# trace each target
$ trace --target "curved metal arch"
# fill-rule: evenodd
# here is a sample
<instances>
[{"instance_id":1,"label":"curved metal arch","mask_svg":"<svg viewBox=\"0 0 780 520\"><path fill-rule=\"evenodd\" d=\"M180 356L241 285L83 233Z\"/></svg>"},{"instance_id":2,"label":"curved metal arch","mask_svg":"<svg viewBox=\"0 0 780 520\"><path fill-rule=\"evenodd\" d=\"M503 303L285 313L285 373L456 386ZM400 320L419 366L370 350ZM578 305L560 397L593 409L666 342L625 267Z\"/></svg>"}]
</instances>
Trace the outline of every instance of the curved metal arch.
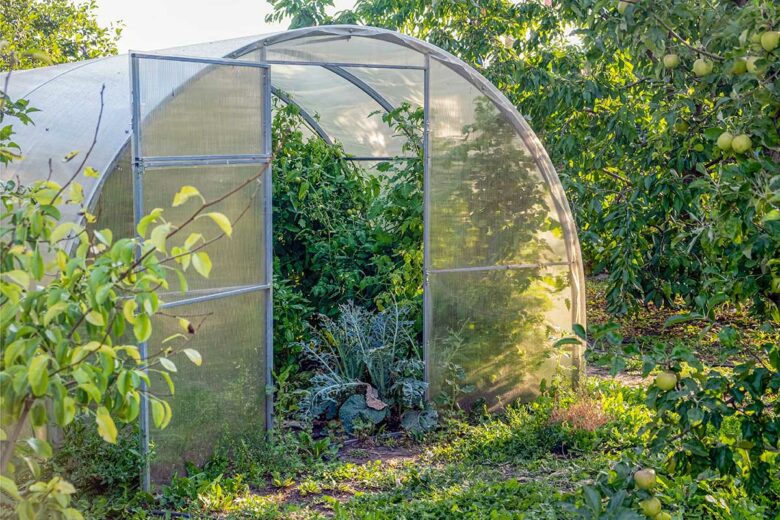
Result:
<instances>
[{"instance_id":1,"label":"curved metal arch","mask_svg":"<svg viewBox=\"0 0 780 520\"><path fill-rule=\"evenodd\" d=\"M297 107L301 116L305 121L327 144L332 145L333 143L331 139L315 118L283 91L281 89L272 86L272 94L288 105L292 105Z\"/></svg>"},{"instance_id":2,"label":"curved metal arch","mask_svg":"<svg viewBox=\"0 0 780 520\"><path fill-rule=\"evenodd\" d=\"M389 101L377 91L365 82L350 72L339 66L327 65L323 65L323 67L353 84L359 88L376 102L387 112L392 112L395 108Z\"/></svg>"}]
</instances>

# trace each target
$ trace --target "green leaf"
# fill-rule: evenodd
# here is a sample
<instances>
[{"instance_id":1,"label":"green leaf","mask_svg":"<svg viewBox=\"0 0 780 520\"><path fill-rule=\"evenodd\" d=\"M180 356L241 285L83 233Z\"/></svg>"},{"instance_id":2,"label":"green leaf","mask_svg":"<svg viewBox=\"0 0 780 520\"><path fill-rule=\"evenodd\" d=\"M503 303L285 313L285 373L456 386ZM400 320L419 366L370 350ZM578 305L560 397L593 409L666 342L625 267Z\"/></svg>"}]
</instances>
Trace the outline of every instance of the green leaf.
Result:
<instances>
[{"instance_id":1,"label":"green leaf","mask_svg":"<svg viewBox=\"0 0 780 520\"><path fill-rule=\"evenodd\" d=\"M162 367L163 367L170 372L177 372L177 369L174 363L170 359L163 357L162 356L159 360Z\"/></svg>"},{"instance_id":2,"label":"green leaf","mask_svg":"<svg viewBox=\"0 0 780 520\"><path fill-rule=\"evenodd\" d=\"M38 248L36 247L30 259L30 270L35 280L41 280L44 275L44 264L43 259Z\"/></svg>"},{"instance_id":3,"label":"green leaf","mask_svg":"<svg viewBox=\"0 0 780 520\"><path fill-rule=\"evenodd\" d=\"M47 328L53 319L54 319L67 309L68 303L63 301L59 301L47 309L46 313L44 315L43 325Z\"/></svg>"},{"instance_id":4,"label":"green leaf","mask_svg":"<svg viewBox=\"0 0 780 520\"><path fill-rule=\"evenodd\" d=\"M0 474L0 490L7 495L16 500L21 500L21 497L18 491L16 484L9 478Z\"/></svg>"},{"instance_id":5,"label":"green leaf","mask_svg":"<svg viewBox=\"0 0 780 520\"><path fill-rule=\"evenodd\" d=\"M124 302L123 307L123 315L126 321L131 324L134 324L136 320L135 312L137 308L137 302L133 299L129 299Z\"/></svg>"},{"instance_id":6,"label":"green leaf","mask_svg":"<svg viewBox=\"0 0 780 520\"><path fill-rule=\"evenodd\" d=\"M199 274L205 278L209 278L208 277L212 268L212 264L210 258L207 253L203 252L199 252L194 254L193 253L192 262L193 266Z\"/></svg>"},{"instance_id":7,"label":"green leaf","mask_svg":"<svg viewBox=\"0 0 780 520\"><path fill-rule=\"evenodd\" d=\"M98 432L103 439L108 442L114 444L116 443L117 435L117 428L107 408L103 406L98 406L96 413L96 420L98 427Z\"/></svg>"},{"instance_id":8,"label":"green leaf","mask_svg":"<svg viewBox=\"0 0 780 520\"><path fill-rule=\"evenodd\" d=\"M163 422L165 418L165 410L162 404L159 400L155 399L151 399L151 406L152 410L153 420L155 427L159 428Z\"/></svg>"},{"instance_id":9,"label":"green leaf","mask_svg":"<svg viewBox=\"0 0 780 520\"><path fill-rule=\"evenodd\" d=\"M71 396L64 396L63 398L55 400L54 405L55 418L59 426L64 427L71 423L74 420L76 411L76 402Z\"/></svg>"},{"instance_id":10,"label":"green leaf","mask_svg":"<svg viewBox=\"0 0 780 520\"><path fill-rule=\"evenodd\" d=\"M195 187L191 186L182 186L179 191L175 194L172 205L173 207L177 207L183 204L190 199L194 197L199 197L204 204L205 200L200 193Z\"/></svg>"},{"instance_id":11,"label":"green leaf","mask_svg":"<svg viewBox=\"0 0 780 520\"><path fill-rule=\"evenodd\" d=\"M663 328L668 328L679 324L702 319L700 315L693 313L687 313L689 314L674 315L666 319L664 323Z\"/></svg>"},{"instance_id":12,"label":"green leaf","mask_svg":"<svg viewBox=\"0 0 780 520\"><path fill-rule=\"evenodd\" d=\"M50 357L46 354L40 354L35 356L30 363L27 376L33 393L36 397L40 397L45 394L48 386L48 364Z\"/></svg>"},{"instance_id":13,"label":"green leaf","mask_svg":"<svg viewBox=\"0 0 780 520\"><path fill-rule=\"evenodd\" d=\"M232 237L232 226L230 221L224 214L217 212L211 212L203 214L202 216L211 218L227 236Z\"/></svg>"},{"instance_id":14,"label":"green leaf","mask_svg":"<svg viewBox=\"0 0 780 520\"><path fill-rule=\"evenodd\" d=\"M100 174L97 170L90 166L87 166L84 170L84 174L86 177L93 178L99 178Z\"/></svg>"},{"instance_id":15,"label":"green leaf","mask_svg":"<svg viewBox=\"0 0 780 520\"><path fill-rule=\"evenodd\" d=\"M145 236L148 226L156 221L161 216L163 212L163 208L155 208L147 215L142 218L139 222L137 227L137 231L140 236L143 237Z\"/></svg>"},{"instance_id":16,"label":"green leaf","mask_svg":"<svg viewBox=\"0 0 780 520\"><path fill-rule=\"evenodd\" d=\"M184 246L185 250L190 251L199 241L203 240L203 235L199 233L191 233L185 241Z\"/></svg>"},{"instance_id":17,"label":"green leaf","mask_svg":"<svg viewBox=\"0 0 780 520\"><path fill-rule=\"evenodd\" d=\"M102 230L93 232L95 238L105 245L110 247L112 243L113 239L113 235L111 229L104 229Z\"/></svg>"},{"instance_id":18,"label":"green leaf","mask_svg":"<svg viewBox=\"0 0 780 520\"><path fill-rule=\"evenodd\" d=\"M181 351L188 357L191 362L197 366L201 366L202 362L202 357L198 351L190 348L186 348Z\"/></svg>"},{"instance_id":19,"label":"green leaf","mask_svg":"<svg viewBox=\"0 0 780 520\"><path fill-rule=\"evenodd\" d=\"M26 439L27 444L30 446L34 453L40 457L44 458L48 458L52 456L52 449L49 443L40 439L33 437Z\"/></svg>"},{"instance_id":20,"label":"green leaf","mask_svg":"<svg viewBox=\"0 0 780 520\"><path fill-rule=\"evenodd\" d=\"M157 251L164 253L167 251L166 246L167 235L169 234L172 227L170 223L165 223L157 226L152 230L151 235L149 240L154 246Z\"/></svg>"},{"instance_id":21,"label":"green leaf","mask_svg":"<svg viewBox=\"0 0 780 520\"><path fill-rule=\"evenodd\" d=\"M133 329L135 338L140 342L144 342L148 340L151 335L152 330L151 321L147 314L140 314L135 317L135 322L133 325Z\"/></svg>"},{"instance_id":22,"label":"green leaf","mask_svg":"<svg viewBox=\"0 0 780 520\"><path fill-rule=\"evenodd\" d=\"M582 325L578 324L574 324L572 327L573 332L580 338L586 341L587 341L587 333L585 329Z\"/></svg>"},{"instance_id":23,"label":"green leaf","mask_svg":"<svg viewBox=\"0 0 780 520\"><path fill-rule=\"evenodd\" d=\"M89 312L86 316L86 321L91 324L96 326L101 327L105 326L105 321L102 315L99 311L94 310Z\"/></svg>"},{"instance_id":24,"label":"green leaf","mask_svg":"<svg viewBox=\"0 0 780 520\"><path fill-rule=\"evenodd\" d=\"M2 276L10 280L20 286L24 289L28 288L30 284L30 279L29 275L25 272L20 270L11 270L3 273L2 272Z\"/></svg>"}]
</instances>

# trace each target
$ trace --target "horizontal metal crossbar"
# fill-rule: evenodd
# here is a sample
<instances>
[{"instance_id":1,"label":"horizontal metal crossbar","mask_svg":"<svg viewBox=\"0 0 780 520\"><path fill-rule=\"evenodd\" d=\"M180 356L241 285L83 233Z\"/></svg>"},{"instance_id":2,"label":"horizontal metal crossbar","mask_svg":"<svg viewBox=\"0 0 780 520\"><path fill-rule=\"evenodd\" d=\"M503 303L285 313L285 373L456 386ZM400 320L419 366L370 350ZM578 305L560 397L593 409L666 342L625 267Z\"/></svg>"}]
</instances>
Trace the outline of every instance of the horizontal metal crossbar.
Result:
<instances>
[{"instance_id":1,"label":"horizontal metal crossbar","mask_svg":"<svg viewBox=\"0 0 780 520\"><path fill-rule=\"evenodd\" d=\"M136 164L145 167L176 166L220 165L245 164L261 164L270 163L272 156L269 154L236 154L234 155L201 155L179 156L153 156L140 158L136 158Z\"/></svg>"},{"instance_id":2,"label":"horizontal metal crossbar","mask_svg":"<svg viewBox=\"0 0 780 520\"><path fill-rule=\"evenodd\" d=\"M269 64L252 61L223 58L208 58L188 56L165 55L161 55L149 53L143 53L131 52L130 55L132 59L149 59L167 61L195 63L203 63L219 65L236 66L242 66L256 68L269 69Z\"/></svg>"},{"instance_id":3,"label":"horizontal metal crossbar","mask_svg":"<svg viewBox=\"0 0 780 520\"><path fill-rule=\"evenodd\" d=\"M263 284L261 285L255 285L239 287L213 293L204 294L200 296L169 302L162 303L160 307L164 309L205 302L243 294L258 291L271 289L271 284Z\"/></svg>"},{"instance_id":4,"label":"horizontal metal crossbar","mask_svg":"<svg viewBox=\"0 0 780 520\"><path fill-rule=\"evenodd\" d=\"M353 161L376 161L380 162L387 161L399 161L418 160L420 157L413 157L391 156L348 156L343 158L346 160Z\"/></svg>"},{"instance_id":5,"label":"horizontal metal crossbar","mask_svg":"<svg viewBox=\"0 0 780 520\"><path fill-rule=\"evenodd\" d=\"M308 66L331 67L342 67L365 68L390 69L402 69L425 70L425 66L405 65L381 64L351 63L335 62L304 61L284 60L268 60L263 63L274 65L293 65Z\"/></svg>"},{"instance_id":6,"label":"horizontal metal crossbar","mask_svg":"<svg viewBox=\"0 0 780 520\"><path fill-rule=\"evenodd\" d=\"M545 263L523 264L509 264L489 266L481 266L454 268L432 269L428 272L432 274L449 273L468 272L491 271L516 270L519 269L528 269L570 265L572 262L565 261L567 262L553 262Z\"/></svg>"}]
</instances>

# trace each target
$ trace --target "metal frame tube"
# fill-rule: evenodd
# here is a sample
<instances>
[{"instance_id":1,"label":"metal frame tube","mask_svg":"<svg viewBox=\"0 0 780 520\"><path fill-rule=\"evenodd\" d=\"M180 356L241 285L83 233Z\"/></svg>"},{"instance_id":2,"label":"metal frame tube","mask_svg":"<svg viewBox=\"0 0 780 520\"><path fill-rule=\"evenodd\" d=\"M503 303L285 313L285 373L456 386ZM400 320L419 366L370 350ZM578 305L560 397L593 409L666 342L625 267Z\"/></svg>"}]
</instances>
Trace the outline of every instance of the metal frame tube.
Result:
<instances>
[{"instance_id":1,"label":"metal frame tube","mask_svg":"<svg viewBox=\"0 0 780 520\"><path fill-rule=\"evenodd\" d=\"M190 166L221 165L248 164L262 164L270 162L271 157L267 154L238 154L234 155L213 155L215 156L201 155L167 156L150 156L138 158L139 162L145 167Z\"/></svg>"},{"instance_id":2,"label":"metal frame tube","mask_svg":"<svg viewBox=\"0 0 780 520\"><path fill-rule=\"evenodd\" d=\"M130 52L130 58L150 59L168 61L197 63L236 66L245 66L257 68L270 69L266 63L256 62L226 58L212 58L176 55L164 55L151 53L135 52Z\"/></svg>"},{"instance_id":3,"label":"metal frame tube","mask_svg":"<svg viewBox=\"0 0 780 520\"><path fill-rule=\"evenodd\" d=\"M268 163L264 176L264 217L265 261L265 283L269 286L265 305L266 357L265 390L273 387L273 252L273 213L272 200L273 196L272 173L272 164ZM264 149L266 153L272 154L272 111L271 96L272 92L271 69L269 68L264 76L264 83L263 87L265 108L264 113ZM266 412L266 431L270 430L273 424L274 392L272 391L265 396Z\"/></svg>"},{"instance_id":4,"label":"metal frame tube","mask_svg":"<svg viewBox=\"0 0 780 520\"><path fill-rule=\"evenodd\" d=\"M140 151L140 128L141 124L140 103L139 68L138 57L131 53L129 57L130 65L131 115L132 123L131 150L133 181L133 187L134 231L143 216L143 165L139 159ZM141 441L141 453L147 454L149 450L149 407L146 383L141 381L140 419ZM141 489L148 491L150 487L150 466L148 462L143 465L141 472ZM142 360L148 359L148 347L147 342L141 342L139 346L139 352ZM136 251L136 259L140 258L141 254L140 244Z\"/></svg>"},{"instance_id":5,"label":"metal frame tube","mask_svg":"<svg viewBox=\"0 0 780 520\"><path fill-rule=\"evenodd\" d=\"M425 395L426 400L430 400L430 362L432 314L432 298L430 286L430 268L431 264L430 251L430 191L431 187L430 176L430 56L425 53L424 82L424 93L423 108L424 112L423 131L423 256L424 263L423 270L423 347L424 381L428 384Z\"/></svg>"},{"instance_id":6,"label":"metal frame tube","mask_svg":"<svg viewBox=\"0 0 780 520\"><path fill-rule=\"evenodd\" d=\"M224 291L215 292L185 299L162 303L160 306L161 309L166 309L211 301L258 291L265 290L270 288L270 284L263 284L261 285L254 285L242 287Z\"/></svg>"},{"instance_id":7,"label":"metal frame tube","mask_svg":"<svg viewBox=\"0 0 780 520\"><path fill-rule=\"evenodd\" d=\"M353 161L375 161L379 162L394 161L400 161L417 160L417 157L391 156L348 156L343 158L344 160Z\"/></svg>"},{"instance_id":8,"label":"metal frame tube","mask_svg":"<svg viewBox=\"0 0 780 520\"><path fill-rule=\"evenodd\" d=\"M271 65L289 65L308 66L331 67L373 68L380 69L398 69L425 70L426 66L404 65L380 64L352 63L340 62L310 61L278 60L269 60L264 62L265 63Z\"/></svg>"},{"instance_id":9,"label":"metal frame tube","mask_svg":"<svg viewBox=\"0 0 780 520\"><path fill-rule=\"evenodd\" d=\"M329 65L325 65L322 67L328 70L355 85L375 101L387 112L392 112L395 108L388 100L377 91L365 82L353 74L341 67Z\"/></svg>"},{"instance_id":10,"label":"metal frame tube","mask_svg":"<svg viewBox=\"0 0 780 520\"><path fill-rule=\"evenodd\" d=\"M443 273L473 272L488 271L500 271L511 270L530 269L569 265L573 262L567 261L561 261L559 262L538 263L528 264L508 264L488 266L478 266L451 268L431 269L430 273L434 274Z\"/></svg>"},{"instance_id":11,"label":"metal frame tube","mask_svg":"<svg viewBox=\"0 0 780 520\"><path fill-rule=\"evenodd\" d=\"M272 93L278 98L288 105L293 105L297 107L300 115L309 126L328 144L333 146L333 143L330 137L315 118L283 91L275 87L272 87Z\"/></svg>"}]
</instances>

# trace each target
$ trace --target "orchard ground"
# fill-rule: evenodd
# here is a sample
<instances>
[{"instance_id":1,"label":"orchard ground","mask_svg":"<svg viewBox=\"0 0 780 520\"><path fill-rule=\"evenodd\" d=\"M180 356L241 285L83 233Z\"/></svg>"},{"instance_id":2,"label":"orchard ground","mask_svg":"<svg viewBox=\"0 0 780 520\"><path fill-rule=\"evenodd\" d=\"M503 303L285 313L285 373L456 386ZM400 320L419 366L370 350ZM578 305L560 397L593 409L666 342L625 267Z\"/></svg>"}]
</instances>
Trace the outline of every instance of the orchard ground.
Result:
<instances>
[{"instance_id":1,"label":"orchard ground","mask_svg":"<svg viewBox=\"0 0 780 520\"><path fill-rule=\"evenodd\" d=\"M478 412L446 414L438 431L417 439L386 434L362 439L327 438L318 440L293 428L278 434L271 444L259 438L235 448L231 457L216 456L205 468L193 469L188 477L177 479L156 498L135 492L82 495L81 501L96 517L122 515L143 518L163 510L183 512L195 517L224 518L563 518L574 517L569 504L574 504L577 490L588 484L626 453L642 443L642 427L652 415L644 403L647 386L652 384L652 377L642 378L640 356L628 360L627 370L613 376L609 370L597 365L611 354L597 348L589 351L589 376L581 392L549 391L532 404L511 406L499 416ZM728 324L740 328L754 344L778 339L778 332L765 330L745 314L735 310L722 314L709 328L695 322L664 328L664 324L674 312L647 308L637 316L617 322L616 333L640 351L659 342L693 342L705 360L718 348L718 330ZM747 498L732 487L688 480L675 482L660 478L659 500L673 518L770 518L778 512L771 499L780 489L768 489L765 496ZM610 324L604 301L605 283L593 278L588 283L590 320L596 327Z\"/></svg>"}]
</instances>

